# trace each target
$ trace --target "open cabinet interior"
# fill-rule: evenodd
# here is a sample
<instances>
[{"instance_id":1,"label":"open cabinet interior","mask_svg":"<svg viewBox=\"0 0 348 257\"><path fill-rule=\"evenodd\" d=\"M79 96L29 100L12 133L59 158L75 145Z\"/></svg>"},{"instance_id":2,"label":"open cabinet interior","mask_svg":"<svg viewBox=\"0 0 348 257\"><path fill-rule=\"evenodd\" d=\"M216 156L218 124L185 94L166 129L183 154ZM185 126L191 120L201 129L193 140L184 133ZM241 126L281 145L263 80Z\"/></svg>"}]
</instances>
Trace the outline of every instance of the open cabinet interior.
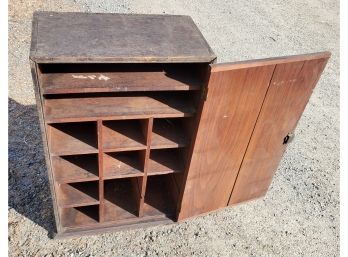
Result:
<instances>
[{"instance_id":1,"label":"open cabinet interior","mask_svg":"<svg viewBox=\"0 0 348 257\"><path fill-rule=\"evenodd\" d=\"M46 119L46 128L56 195L62 229L67 233L87 228L123 224L132 224L152 220L175 220L180 189L183 183L183 175L186 163L189 158L189 149L194 133L200 101L208 64L185 64L39 64L40 85L43 89L43 108ZM106 76L111 79L100 80L91 74Z\"/></svg>"}]
</instances>

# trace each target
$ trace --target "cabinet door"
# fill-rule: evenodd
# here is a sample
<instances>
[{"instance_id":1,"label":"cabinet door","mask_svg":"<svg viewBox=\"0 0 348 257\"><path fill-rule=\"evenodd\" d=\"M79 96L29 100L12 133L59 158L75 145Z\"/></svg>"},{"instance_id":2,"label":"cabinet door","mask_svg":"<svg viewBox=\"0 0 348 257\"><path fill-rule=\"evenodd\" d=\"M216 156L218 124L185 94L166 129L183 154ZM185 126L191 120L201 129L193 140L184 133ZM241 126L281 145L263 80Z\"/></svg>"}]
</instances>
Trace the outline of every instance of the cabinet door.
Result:
<instances>
[{"instance_id":1,"label":"cabinet door","mask_svg":"<svg viewBox=\"0 0 348 257\"><path fill-rule=\"evenodd\" d=\"M251 138L237 177L230 199L229 205L234 204L261 197L265 195L268 189L283 154L289 141L294 133L295 128L318 80L326 64L328 57L321 57L310 60L301 60L276 65L274 73Z\"/></svg>"},{"instance_id":2,"label":"cabinet door","mask_svg":"<svg viewBox=\"0 0 348 257\"><path fill-rule=\"evenodd\" d=\"M326 53L314 54L243 62L211 65L210 77L208 82L206 99L202 105L199 124L192 148L192 155L185 174L186 178L181 193L181 201L178 207L178 220L208 212L221 208L233 203L257 197L258 192L264 193L264 187L260 186L261 191L256 191L248 188L263 184L265 180L270 180L283 152L283 139L295 124L300 116L313 88L321 73L330 54ZM280 136L282 147L273 149L273 145L267 145L272 149L267 158L259 154L264 150L250 151L251 147L258 149L258 147L264 148L265 144L263 136L266 132L267 137ZM244 166L246 160L250 160L253 165ZM268 131L268 127L273 131L282 131L277 133ZM283 117L288 112L293 115ZM265 121L260 125L261 118ZM260 140L264 144L260 146ZM232 198L231 193L234 187ZM272 160L272 165L268 164ZM286 102L285 106L282 102Z\"/></svg>"}]
</instances>

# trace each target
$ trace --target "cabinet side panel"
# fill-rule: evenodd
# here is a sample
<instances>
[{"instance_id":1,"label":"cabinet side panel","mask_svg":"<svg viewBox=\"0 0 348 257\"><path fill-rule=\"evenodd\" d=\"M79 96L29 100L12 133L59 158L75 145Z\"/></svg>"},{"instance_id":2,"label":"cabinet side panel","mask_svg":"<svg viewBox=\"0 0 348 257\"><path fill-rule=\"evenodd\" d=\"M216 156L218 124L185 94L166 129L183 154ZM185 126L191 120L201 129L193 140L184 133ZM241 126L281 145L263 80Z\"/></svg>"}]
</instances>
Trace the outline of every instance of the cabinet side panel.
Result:
<instances>
[{"instance_id":1,"label":"cabinet side panel","mask_svg":"<svg viewBox=\"0 0 348 257\"><path fill-rule=\"evenodd\" d=\"M264 196L267 191L282 156L286 148L286 142L284 145L284 138L293 131L325 66L328 58L318 59L286 63L277 65L258 119L256 125L243 161L234 187L230 198L229 205L235 204Z\"/></svg>"},{"instance_id":2,"label":"cabinet side panel","mask_svg":"<svg viewBox=\"0 0 348 257\"><path fill-rule=\"evenodd\" d=\"M34 61L30 60L30 64L35 94L36 102L38 113L40 124L40 128L42 136L43 145L46 163L47 169L47 173L50 185L50 189L51 193L54 212L56 225L58 234L60 232L61 232L60 222L59 220L58 211L56 203L56 198L55 193L53 176L50 157L49 156L48 144L47 139L47 133L45 127L45 123L42 105L42 102L39 83L38 80L38 72L36 63Z\"/></svg>"},{"instance_id":3,"label":"cabinet side panel","mask_svg":"<svg viewBox=\"0 0 348 257\"><path fill-rule=\"evenodd\" d=\"M221 65L216 65L212 68L208 86L208 91L206 100L204 103L195 141L191 161L188 170L186 184L182 192L182 198L178 220L201 214L207 212L226 206L228 202L232 188L254 127L273 73L275 66L271 65L266 66L214 72L215 67L220 68Z\"/></svg>"}]
</instances>

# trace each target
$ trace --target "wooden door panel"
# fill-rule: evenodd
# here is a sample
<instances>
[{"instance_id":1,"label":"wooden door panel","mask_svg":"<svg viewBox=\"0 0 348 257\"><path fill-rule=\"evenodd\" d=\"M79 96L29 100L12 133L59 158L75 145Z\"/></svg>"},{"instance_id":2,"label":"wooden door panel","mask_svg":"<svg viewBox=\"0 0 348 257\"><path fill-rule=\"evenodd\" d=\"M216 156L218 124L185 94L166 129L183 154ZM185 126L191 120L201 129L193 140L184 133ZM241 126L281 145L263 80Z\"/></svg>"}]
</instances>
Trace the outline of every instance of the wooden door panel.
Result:
<instances>
[{"instance_id":1,"label":"wooden door panel","mask_svg":"<svg viewBox=\"0 0 348 257\"><path fill-rule=\"evenodd\" d=\"M263 196L267 191L282 156L286 148L286 144L283 144L284 140L288 133L293 132L300 117L319 78L328 60L328 56L311 60L290 62L276 65L274 73L258 119L253 133L242 163L229 201L229 205L235 204Z\"/></svg>"},{"instance_id":2,"label":"wooden door panel","mask_svg":"<svg viewBox=\"0 0 348 257\"><path fill-rule=\"evenodd\" d=\"M203 105L198 131L195 141L190 166L188 170L186 184L182 192L183 196L178 217L179 220L192 216L211 211L226 206L246 148L257 118L273 72L275 65L269 65L258 67L235 69L230 69L230 64L226 70L223 64L212 65L211 73L208 85L207 101Z\"/></svg>"}]
</instances>

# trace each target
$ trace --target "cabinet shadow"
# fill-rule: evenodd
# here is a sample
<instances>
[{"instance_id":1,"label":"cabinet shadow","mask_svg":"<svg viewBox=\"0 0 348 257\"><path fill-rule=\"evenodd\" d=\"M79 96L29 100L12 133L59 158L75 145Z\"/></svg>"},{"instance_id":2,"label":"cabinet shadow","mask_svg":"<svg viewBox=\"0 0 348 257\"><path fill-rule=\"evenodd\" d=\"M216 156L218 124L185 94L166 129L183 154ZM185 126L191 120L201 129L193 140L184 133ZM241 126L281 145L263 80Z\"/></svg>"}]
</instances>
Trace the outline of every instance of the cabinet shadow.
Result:
<instances>
[{"instance_id":1,"label":"cabinet shadow","mask_svg":"<svg viewBox=\"0 0 348 257\"><path fill-rule=\"evenodd\" d=\"M8 201L9 207L32 221L43 228L48 231L48 235L51 239L56 231L53 209L45 161L38 114L36 105L22 105L9 97L8 102L9 119L8 122L8 163L9 167L8 174Z\"/></svg>"}]
</instances>

